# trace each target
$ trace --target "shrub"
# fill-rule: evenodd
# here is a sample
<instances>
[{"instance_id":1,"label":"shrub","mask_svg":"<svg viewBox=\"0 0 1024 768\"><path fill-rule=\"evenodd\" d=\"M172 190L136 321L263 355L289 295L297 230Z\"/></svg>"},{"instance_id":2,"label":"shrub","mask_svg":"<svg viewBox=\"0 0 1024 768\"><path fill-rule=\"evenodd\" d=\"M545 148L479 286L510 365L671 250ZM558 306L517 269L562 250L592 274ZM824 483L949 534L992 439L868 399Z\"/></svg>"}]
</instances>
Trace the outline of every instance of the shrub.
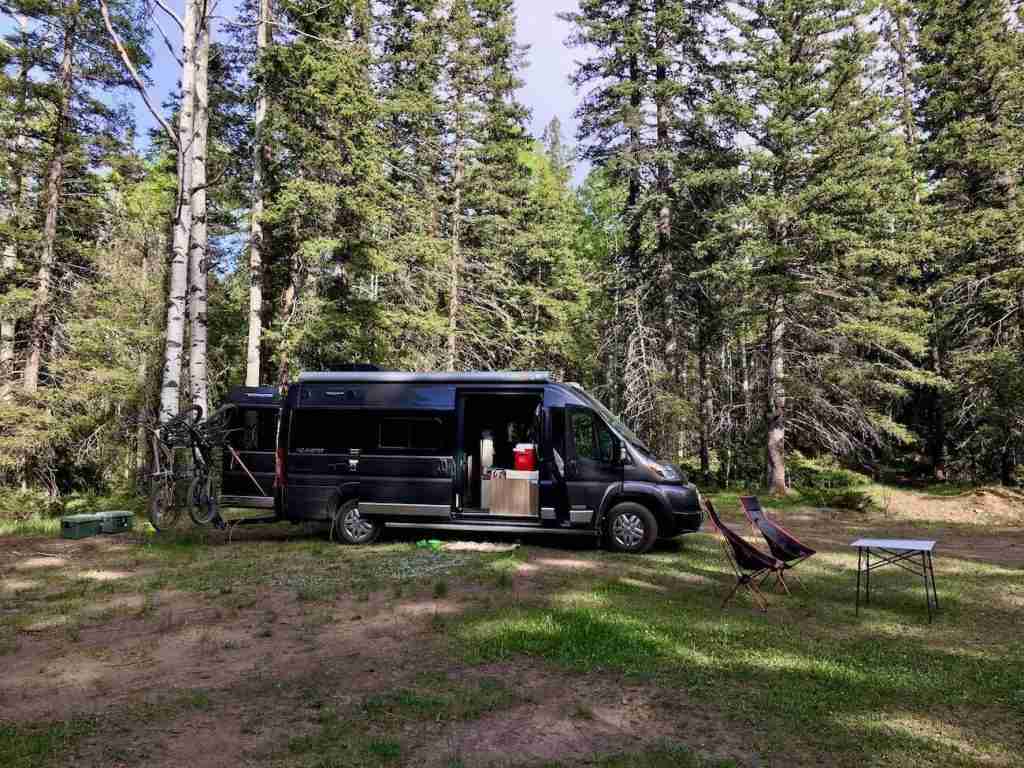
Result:
<instances>
[{"instance_id":1,"label":"shrub","mask_svg":"<svg viewBox=\"0 0 1024 768\"><path fill-rule=\"evenodd\" d=\"M787 471L790 486L802 491L815 490L835 491L852 489L869 485L872 479L867 476L842 467L832 457L808 458L795 451L787 459Z\"/></svg>"},{"instance_id":2,"label":"shrub","mask_svg":"<svg viewBox=\"0 0 1024 768\"><path fill-rule=\"evenodd\" d=\"M818 489L813 488L800 491L802 495L812 506L864 512L868 510L873 502L870 496L866 492L850 489Z\"/></svg>"},{"instance_id":3,"label":"shrub","mask_svg":"<svg viewBox=\"0 0 1024 768\"><path fill-rule=\"evenodd\" d=\"M15 520L24 520L34 517L52 517L59 516L65 513L64 499L52 497L45 492L37 489L19 490L21 489L0 488L0 519Z\"/></svg>"}]
</instances>

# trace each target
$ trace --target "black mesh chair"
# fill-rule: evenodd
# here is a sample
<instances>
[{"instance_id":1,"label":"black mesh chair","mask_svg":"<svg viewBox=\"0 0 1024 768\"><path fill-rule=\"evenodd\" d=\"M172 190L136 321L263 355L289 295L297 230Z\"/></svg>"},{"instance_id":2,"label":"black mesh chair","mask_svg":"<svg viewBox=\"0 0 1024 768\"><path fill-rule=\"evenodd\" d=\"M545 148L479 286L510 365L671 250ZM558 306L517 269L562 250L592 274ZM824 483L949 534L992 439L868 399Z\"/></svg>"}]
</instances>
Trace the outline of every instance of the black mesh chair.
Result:
<instances>
[{"instance_id":1,"label":"black mesh chair","mask_svg":"<svg viewBox=\"0 0 1024 768\"><path fill-rule=\"evenodd\" d=\"M703 500L708 515L722 538L722 547L736 575L737 583L722 602L723 609L742 586L751 593L754 600L763 612L767 612L767 603L758 585L758 581L773 574L780 576L785 564L780 560L758 549L722 523L712 503L708 500Z\"/></svg>"},{"instance_id":2,"label":"black mesh chair","mask_svg":"<svg viewBox=\"0 0 1024 768\"><path fill-rule=\"evenodd\" d=\"M767 543L772 554L784 564L786 570L791 570L803 561L816 554L816 550L804 544L796 537L782 526L768 517L761 506L757 497L751 496L740 497L741 505L752 529L763 537ZM780 583L789 591L782 573L778 574ZM793 576L799 584L799 579L794 572Z\"/></svg>"}]
</instances>

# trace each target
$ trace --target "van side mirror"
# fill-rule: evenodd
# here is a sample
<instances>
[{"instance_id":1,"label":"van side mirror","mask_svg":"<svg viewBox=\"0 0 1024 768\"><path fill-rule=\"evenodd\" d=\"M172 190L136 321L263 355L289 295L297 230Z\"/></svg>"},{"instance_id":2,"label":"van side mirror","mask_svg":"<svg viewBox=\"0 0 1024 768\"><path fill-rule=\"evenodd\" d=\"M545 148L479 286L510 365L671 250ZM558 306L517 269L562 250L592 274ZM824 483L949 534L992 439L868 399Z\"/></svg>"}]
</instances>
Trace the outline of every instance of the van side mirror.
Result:
<instances>
[{"instance_id":1,"label":"van side mirror","mask_svg":"<svg viewBox=\"0 0 1024 768\"><path fill-rule=\"evenodd\" d=\"M629 453L625 442L617 439L613 444L613 450L612 463L617 466L621 466L629 463Z\"/></svg>"}]
</instances>

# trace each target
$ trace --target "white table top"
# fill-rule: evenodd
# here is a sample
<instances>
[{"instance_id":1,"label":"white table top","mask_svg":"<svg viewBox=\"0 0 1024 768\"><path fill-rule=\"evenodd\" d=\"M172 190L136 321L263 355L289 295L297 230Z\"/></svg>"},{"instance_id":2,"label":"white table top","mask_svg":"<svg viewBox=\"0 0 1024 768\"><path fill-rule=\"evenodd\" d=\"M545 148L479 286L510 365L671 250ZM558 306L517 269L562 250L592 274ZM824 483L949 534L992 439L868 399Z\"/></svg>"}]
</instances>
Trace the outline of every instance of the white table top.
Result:
<instances>
[{"instance_id":1,"label":"white table top","mask_svg":"<svg viewBox=\"0 0 1024 768\"><path fill-rule=\"evenodd\" d=\"M851 543L850 546L861 548L876 548L903 551L918 551L931 552L936 544L936 541L932 540L890 539L880 539L862 538Z\"/></svg>"}]
</instances>

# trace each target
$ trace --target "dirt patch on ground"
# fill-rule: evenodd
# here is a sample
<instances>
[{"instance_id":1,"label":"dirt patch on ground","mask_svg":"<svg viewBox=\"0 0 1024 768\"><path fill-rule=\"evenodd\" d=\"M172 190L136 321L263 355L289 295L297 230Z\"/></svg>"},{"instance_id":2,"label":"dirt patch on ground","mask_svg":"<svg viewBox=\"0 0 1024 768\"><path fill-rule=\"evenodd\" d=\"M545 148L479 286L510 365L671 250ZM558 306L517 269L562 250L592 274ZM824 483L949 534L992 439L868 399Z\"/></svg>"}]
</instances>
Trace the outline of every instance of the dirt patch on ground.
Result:
<instances>
[{"instance_id":1,"label":"dirt patch on ground","mask_svg":"<svg viewBox=\"0 0 1024 768\"><path fill-rule=\"evenodd\" d=\"M409 764L440 768L453 764L492 765L531 763L587 764L598 753L627 753L667 740L685 741L693 751L718 760L730 760L740 765L749 763L755 732L732 729L721 715L690 701L682 691L671 695L650 685L640 685L612 674L567 674L541 665L516 663L485 666L472 670L471 675L515 680L525 700L514 707L473 720L457 723L423 744L410 758Z\"/></svg>"},{"instance_id":2,"label":"dirt patch on ground","mask_svg":"<svg viewBox=\"0 0 1024 768\"><path fill-rule=\"evenodd\" d=\"M897 490L892 490L889 510L893 516L911 520L961 524L974 524L982 526L1024 526L1024 491L994 486L977 488L950 495L944 495Z\"/></svg>"}]
</instances>

